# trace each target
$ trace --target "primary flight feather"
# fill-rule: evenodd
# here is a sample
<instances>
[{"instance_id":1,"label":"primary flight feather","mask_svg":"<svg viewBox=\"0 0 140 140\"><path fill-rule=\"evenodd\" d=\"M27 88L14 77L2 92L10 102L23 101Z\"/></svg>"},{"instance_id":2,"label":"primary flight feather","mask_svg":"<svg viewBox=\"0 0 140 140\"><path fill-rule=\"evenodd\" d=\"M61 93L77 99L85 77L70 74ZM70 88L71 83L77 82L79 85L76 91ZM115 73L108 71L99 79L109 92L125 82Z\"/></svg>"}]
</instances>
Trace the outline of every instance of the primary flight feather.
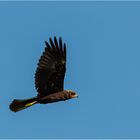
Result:
<instances>
[{"instance_id":1,"label":"primary flight feather","mask_svg":"<svg viewBox=\"0 0 140 140\"><path fill-rule=\"evenodd\" d=\"M60 101L64 101L73 98L78 97L78 95L73 91L69 90L65 90L63 89L65 73L66 71L66 44L62 42L61 36L58 41L56 37L54 37L54 42L50 37L49 42L45 41L45 42L46 45L45 50L39 60L35 75L35 86L38 93L37 96L32 98L23 100L15 99L9 106L12 111L16 112L31 106L38 103L43 104L51 103Z\"/></svg>"}]
</instances>

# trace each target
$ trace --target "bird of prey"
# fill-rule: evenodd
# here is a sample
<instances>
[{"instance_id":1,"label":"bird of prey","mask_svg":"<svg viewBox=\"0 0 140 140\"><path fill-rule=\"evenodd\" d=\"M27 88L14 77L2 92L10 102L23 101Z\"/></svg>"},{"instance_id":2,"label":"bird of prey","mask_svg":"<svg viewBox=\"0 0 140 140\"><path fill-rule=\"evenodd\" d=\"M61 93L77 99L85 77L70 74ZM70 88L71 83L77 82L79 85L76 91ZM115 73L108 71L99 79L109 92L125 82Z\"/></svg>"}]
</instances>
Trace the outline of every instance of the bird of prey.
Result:
<instances>
[{"instance_id":1,"label":"bird of prey","mask_svg":"<svg viewBox=\"0 0 140 140\"><path fill-rule=\"evenodd\" d=\"M9 106L10 110L14 112L17 112L38 103L42 104L55 103L53 102L63 101L74 98L78 97L78 96L74 91L70 90L64 90L64 80L66 68L66 44L62 42L61 36L58 41L56 37L54 37L54 41L50 38L49 37L49 42L45 41L45 45L46 44L45 50L39 60L37 70L36 68L35 77L35 86L38 93L37 96L29 99L20 100L15 98Z\"/></svg>"}]
</instances>

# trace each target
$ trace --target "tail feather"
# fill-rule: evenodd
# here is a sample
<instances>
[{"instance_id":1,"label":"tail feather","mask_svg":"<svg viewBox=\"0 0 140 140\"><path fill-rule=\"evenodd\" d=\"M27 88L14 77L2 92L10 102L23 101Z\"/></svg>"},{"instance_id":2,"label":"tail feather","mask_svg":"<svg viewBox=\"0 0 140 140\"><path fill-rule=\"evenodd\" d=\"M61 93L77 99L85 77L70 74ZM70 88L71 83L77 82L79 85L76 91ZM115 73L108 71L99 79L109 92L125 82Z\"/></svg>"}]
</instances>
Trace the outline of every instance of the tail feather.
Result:
<instances>
[{"instance_id":1,"label":"tail feather","mask_svg":"<svg viewBox=\"0 0 140 140\"><path fill-rule=\"evenodd\" d=\"M13 100L13 101L10 105L9 107L11 111L16 112L17 112L24 109L29 107L37 103L37 98L35 97L36 98L32 98L23 100L19 100L17 99Z\"/></svg>"}]
</instances>

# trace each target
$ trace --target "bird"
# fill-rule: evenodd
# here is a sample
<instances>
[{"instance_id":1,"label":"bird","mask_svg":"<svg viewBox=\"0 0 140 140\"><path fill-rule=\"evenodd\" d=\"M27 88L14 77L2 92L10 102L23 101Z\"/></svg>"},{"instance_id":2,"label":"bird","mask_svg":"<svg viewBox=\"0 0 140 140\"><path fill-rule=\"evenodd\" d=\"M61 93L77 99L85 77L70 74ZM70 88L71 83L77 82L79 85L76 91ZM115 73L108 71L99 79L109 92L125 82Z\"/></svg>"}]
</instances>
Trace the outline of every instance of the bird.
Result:
<instances>
[{"instance_id":1,"label":"bird","mask_svg":"<svg viewBox=\"0 0 140 140\"><path fill-rule=\"evenodd\" d=\"M45 49L41 56L37 65L37 70L36 68L34 79L35 77L35 87L37 91L37 95L34 97L26 99L14 99L9 106L10 110L14 112L17 112L32 106L36 104L42 104L55 103L61 101L65 101L73 98L77 98L78 97L77 93L71 90L64 90L64 81L66 69L66 43L63 43L61 37L57 38L54 36L53 40L50 36L49 41L45 41Z\"/></svg>"}]
</instances>

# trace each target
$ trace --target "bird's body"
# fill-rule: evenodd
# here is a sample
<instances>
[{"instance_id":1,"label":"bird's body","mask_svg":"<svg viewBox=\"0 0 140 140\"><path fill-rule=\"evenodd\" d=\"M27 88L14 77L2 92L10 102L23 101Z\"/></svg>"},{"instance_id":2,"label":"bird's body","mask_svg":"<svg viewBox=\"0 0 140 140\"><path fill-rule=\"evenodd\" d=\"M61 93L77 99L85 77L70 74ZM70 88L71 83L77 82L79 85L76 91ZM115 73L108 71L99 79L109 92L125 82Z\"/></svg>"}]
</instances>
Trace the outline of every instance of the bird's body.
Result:
<instances>
[{"instance_id":1,"label":"bird's body","mask_svg":"<svg viewBox=\"0 0 140 140\"><path fill-rule=\"evenodd\" d=\"M59 39L59 43L56 38L55 36L54 39L54 43L50 37L50 45L48 42L44 42L46 43L46 47L44 52L39 61L37 69L35 75L35 86L37 90L38 94L36 97L28 99L23 100L19 100L15 99L10 105L10 109L15 112L19 111L26 108L38 103L43 104L52 103L60 101L64 101L69 99L77 97L77 94L74 92L70 90L64 90L63 87L64 80L66 68L66 47L65 42L63 45L60 37Z\"/></svg>"},{"instance_id":2,"label":"bird's body","mask_svg":"<svg viewBox=\"0 0 140 140\"><path fill-rule=\"evenodd\" d=\"M43 104L52 103L60 101L65 101L71 98L71 95L70 97L68 93L70 92L68 90L64 90L62 91L61 91L51 94L47 96L45 96L39 99L38 102L38 103Z\"/></svg>"}]
</instances>

